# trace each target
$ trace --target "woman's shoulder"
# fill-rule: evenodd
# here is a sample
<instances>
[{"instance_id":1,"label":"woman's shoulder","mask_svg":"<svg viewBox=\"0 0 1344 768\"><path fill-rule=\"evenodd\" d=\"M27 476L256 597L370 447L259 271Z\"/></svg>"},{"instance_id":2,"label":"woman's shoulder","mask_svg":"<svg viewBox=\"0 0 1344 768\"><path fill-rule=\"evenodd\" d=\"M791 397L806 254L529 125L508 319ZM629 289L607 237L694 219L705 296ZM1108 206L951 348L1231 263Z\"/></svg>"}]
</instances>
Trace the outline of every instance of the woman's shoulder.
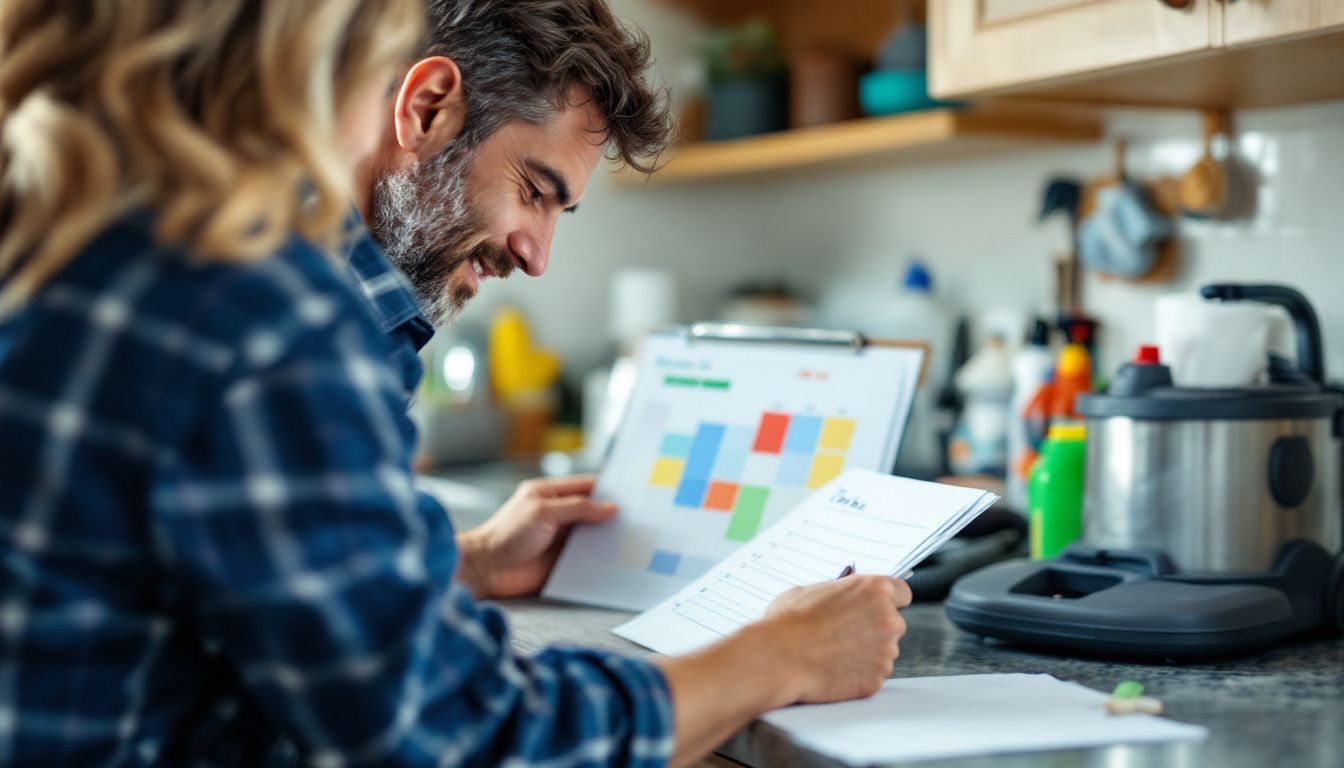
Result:
<instances>
[{"instance_id":1,"label":"woman's shoulder","mask_svg":"<svg viewBox=\"0 0 1344 768\"><path fill-rule=\"evenodd\" d=\"M383 343L377 323L346 273L332 256L294 234L267 256L248 262L207 261L183 247L157 243L146 218L120 220L93 241L64 277L49 287L83 295L91 307L98 303L118 305L130 319L169 338L182 338L236 353L259 348L283 350L299 338L339 324L351 327L351 332L373 344Z\"/></svg>"}]
</instances>

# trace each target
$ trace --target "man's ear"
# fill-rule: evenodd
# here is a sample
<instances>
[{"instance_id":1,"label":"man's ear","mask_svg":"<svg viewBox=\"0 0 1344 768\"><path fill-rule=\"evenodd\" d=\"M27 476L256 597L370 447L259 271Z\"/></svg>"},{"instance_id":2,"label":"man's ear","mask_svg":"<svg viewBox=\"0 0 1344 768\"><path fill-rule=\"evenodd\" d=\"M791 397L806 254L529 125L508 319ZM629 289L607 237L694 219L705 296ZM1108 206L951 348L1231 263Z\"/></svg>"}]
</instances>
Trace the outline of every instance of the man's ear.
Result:
<instances>
[{"instance_id":1,"label":"man's ear","mask_svg":"<svg viewBox=\"0 0 1344 768\"><path fill-rule=\"evenodd\" d=\"M415 154L418 160L423 161L436 155L462 132L466 115L466 107L460 69L453 60L439 55L417 61L409 70L403 79L395 100L393 117L395 141L401 150Z\"/></svg>"}]
</instances>

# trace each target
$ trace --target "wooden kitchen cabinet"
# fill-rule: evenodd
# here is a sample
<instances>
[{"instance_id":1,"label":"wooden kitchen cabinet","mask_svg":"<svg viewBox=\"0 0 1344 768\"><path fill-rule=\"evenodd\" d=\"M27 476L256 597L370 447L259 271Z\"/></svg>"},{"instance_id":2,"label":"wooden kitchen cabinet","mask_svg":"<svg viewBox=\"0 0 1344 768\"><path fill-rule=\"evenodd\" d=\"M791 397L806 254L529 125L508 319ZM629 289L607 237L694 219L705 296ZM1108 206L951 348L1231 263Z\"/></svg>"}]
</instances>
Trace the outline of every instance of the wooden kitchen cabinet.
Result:
<instances>
[{"instance_id":1,"label":"wooden kitchen cabinet","mask_svg":"<svg viewBox=\"0 0 1344 768\"><path fill-rule=\"evenodd\" d=\"M1344 0L1235 0L1224 5L1224 39L1226 45L1233 46L1304 34L1317 34L1344 27Z\"/></svg>"},{"instance_id":2,"label":"wooden kitchen cabinet","mask_svg":"<svg viewBox=\"0 0 1344 768\"><path fill-rule=\"evenodd\" d=\"M1190 0L1179 10L1164 0L928 0L930 87L935 96L945 98L1013 97L1094 103L1213 108L1246 108L1344 98L1344 0Z\"/></svg>"},{"instance_id":3,"label":"wooden kitchen cabinet","mask_svg":"<svg viewBox=\"0 0 1344 768\"><path fill-rule=\"evenodd\" d=\"M1214 37L1214 0L1194 0L1188 8L1177 10L1158 0L931 0L928 4L930 89L939 98L961 98L1101 70L1209 50L1218 42Z\"/></svg>"}]
</instances>

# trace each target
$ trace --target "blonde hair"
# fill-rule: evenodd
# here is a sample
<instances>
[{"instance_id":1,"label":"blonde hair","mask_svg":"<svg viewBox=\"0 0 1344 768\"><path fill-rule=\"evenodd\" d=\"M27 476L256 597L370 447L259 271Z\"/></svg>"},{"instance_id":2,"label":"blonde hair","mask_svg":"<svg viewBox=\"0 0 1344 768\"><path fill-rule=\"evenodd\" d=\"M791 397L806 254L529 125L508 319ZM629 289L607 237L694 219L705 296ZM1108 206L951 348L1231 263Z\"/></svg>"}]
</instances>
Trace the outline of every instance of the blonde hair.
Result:
<instances>
[{"instance_id":1,"label":"blonde hair","mask_svg":"<svg viewBox=\"0 0 1344 768\"><path fill-rule=\"evenodd\" d=\"M337 126L351 94L367 90L379 74L391 75L418 43L424 21L422 0L2 0L0 10L0 313L25 301L110 222L136 209L154 210L156 240L185 247L202 260L248 261L263 258L293 231L325 248L335 248L351 199L349 162L341 152Z\"/></svg>"}]
</instances>

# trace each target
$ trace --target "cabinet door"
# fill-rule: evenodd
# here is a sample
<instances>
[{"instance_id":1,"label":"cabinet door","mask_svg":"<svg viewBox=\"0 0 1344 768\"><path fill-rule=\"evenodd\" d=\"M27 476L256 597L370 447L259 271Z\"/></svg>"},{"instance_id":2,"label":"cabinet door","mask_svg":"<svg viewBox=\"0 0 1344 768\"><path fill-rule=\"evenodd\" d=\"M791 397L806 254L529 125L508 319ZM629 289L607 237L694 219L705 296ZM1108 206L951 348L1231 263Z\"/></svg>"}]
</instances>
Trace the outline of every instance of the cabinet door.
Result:
<instances>
[{"instance_id":1,"label":"cabinet door","mask_svg":"<svg viewBox=\"0 0 1344 768\"><path fill-rule=\"evenodd\" d=\"M1260 42L1274 38L1319 32L1344 30L1344 0L1225 0L1224 23L1226 45L1230 46Z\"/></svg>"},{"instance_id":2,"label":"cabinet door","mask_svg":"<svg viewBox=\"0 0 1344 768\"><path fill-rule=\"evenodd\" d=\"M1222 42L1214 36L1221 31L1221 3L1217 0L1191 0L1184 9L1174 9L1162 0L928 0L930 85L933 93L940 97L962 97L1012 91L1015 86L1043 83L1209 49Z\"/></svg>"}]
</instances>

